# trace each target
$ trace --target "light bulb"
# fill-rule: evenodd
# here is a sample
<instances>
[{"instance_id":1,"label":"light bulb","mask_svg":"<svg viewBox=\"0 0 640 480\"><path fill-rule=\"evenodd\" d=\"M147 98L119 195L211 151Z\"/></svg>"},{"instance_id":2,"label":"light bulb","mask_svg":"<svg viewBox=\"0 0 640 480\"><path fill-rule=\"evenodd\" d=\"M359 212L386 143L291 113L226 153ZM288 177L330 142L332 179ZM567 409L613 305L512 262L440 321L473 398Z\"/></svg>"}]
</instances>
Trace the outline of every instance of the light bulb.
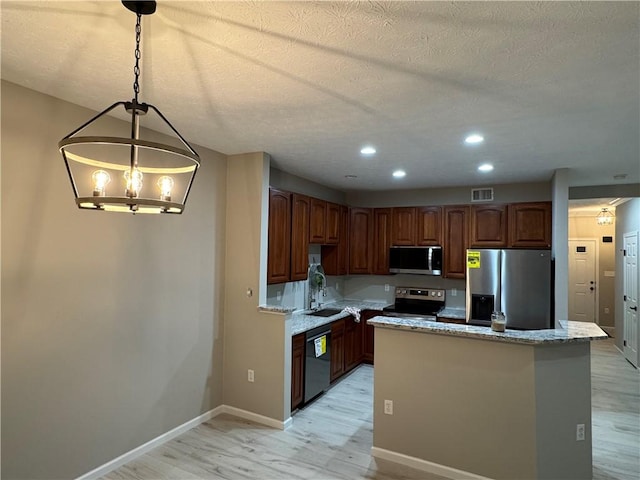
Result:
<instances>
[{"instance_id":1,"label":"light bulb","mask_svg":"<svg viewBox=\"0 0 640 480\"><path fill-rule=\"evenodd\" d=\"M132 198L137 198L141 190L143 183L143 175L138 168L134 167L133 168L125 171L124 173L124 177L126 181L126 196Z\"/></svg>"},{"instance_id":2,"label":"light bulb","mask_svg":"<svg viewBox=\"0 0 640 480\"><path fill-rule=\"evenodd\" d=\"M174 180L169 176L161 176L158 181L157 184L160 189L160 199L164 201L171 201L171 191L174 185Z\"/></svg>"},{"instance_id":3,"label":"light bulb","mask_svg":"<svg viewBox=\"0 0 640 480\"><path fill-rule=\"evenodd\" d=\"M95 170L92 175L92 180L94 185L93 196L105 196L105 189L106 185L110 182L110 177L107 171L101 170Z\"/></svg>"}]
</instances>

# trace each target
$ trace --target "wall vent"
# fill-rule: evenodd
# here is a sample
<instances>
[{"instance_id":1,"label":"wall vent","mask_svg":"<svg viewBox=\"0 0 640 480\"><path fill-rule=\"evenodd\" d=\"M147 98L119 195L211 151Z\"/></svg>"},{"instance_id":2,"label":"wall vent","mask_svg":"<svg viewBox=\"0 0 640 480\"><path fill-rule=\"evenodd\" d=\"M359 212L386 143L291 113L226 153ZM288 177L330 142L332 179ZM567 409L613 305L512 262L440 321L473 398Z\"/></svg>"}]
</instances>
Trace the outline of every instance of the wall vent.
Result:
<instances>
[{"instance_id":1,"label":"wall vent","mask_svg":"<svg viewBox=\"0 0 640 480\"><path fill-rule=\"evenodd\" d=\"M481 188L477 189L471 189L471 202L479 202L494 201L494 195L493 188Z\"/></svg>"}]
</instances>

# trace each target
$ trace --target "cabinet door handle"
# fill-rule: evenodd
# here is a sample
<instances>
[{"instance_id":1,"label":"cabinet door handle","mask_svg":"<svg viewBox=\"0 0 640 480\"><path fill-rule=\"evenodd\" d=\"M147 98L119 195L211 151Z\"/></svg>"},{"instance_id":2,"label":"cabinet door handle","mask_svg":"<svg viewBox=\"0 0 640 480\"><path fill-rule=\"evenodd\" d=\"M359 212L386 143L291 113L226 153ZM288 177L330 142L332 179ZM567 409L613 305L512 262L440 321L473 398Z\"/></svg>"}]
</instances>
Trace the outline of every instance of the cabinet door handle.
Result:
<instances>
[{"instance_id":1,"label":"cabinet door handle","mask_svg":"<svg viewBox=\"0 0 640 480\"><path fill-rule=\"evenodd\" d=\"M637 311L638 309L638 307L636 306L632 307L629 308L632 310Z\"/></svg>"}]
</instances>

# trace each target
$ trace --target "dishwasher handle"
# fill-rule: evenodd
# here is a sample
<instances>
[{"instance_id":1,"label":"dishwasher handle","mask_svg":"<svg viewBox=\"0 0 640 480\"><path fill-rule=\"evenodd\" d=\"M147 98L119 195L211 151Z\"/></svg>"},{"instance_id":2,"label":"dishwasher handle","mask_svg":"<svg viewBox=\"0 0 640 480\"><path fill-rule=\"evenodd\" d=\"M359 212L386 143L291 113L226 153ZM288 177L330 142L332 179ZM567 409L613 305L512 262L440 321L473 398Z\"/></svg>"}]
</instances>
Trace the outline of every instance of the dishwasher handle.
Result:
<instances>
[{"instance_id":1,"label":"dishwasher handle","mask_svg":"<svg viewBox=\"0 0 640 480\"><path fill-rule=\"evenodd\" d=\"M331 330L327 330L323 332L315 335L312 337L307 338L306 341L308 343L314 341L318 338L329 335L331 332Z\"/></svg>"}]
</instances>

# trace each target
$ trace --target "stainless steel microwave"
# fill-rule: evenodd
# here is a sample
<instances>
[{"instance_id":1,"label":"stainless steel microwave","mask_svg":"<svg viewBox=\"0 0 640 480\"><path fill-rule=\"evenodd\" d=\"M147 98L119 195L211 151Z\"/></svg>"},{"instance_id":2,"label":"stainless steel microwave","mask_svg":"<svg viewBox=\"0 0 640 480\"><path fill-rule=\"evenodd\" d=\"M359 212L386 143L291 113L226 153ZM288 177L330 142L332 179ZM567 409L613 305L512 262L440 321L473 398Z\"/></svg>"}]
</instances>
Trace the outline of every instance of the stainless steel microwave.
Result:
<instances>
[{"instance_id":1,"label":"stainless steel microwave","mask_svg":"<svg viewBox=\"0 0 640 480\"><path fill-rule=\"evenodd\" d=\"M389 263L389 269L390 273L406 273L438 276L442 274L442 247L438 246L412 247L403 247L399 246L390 248Z\"/></svg>"}]
</instances>

